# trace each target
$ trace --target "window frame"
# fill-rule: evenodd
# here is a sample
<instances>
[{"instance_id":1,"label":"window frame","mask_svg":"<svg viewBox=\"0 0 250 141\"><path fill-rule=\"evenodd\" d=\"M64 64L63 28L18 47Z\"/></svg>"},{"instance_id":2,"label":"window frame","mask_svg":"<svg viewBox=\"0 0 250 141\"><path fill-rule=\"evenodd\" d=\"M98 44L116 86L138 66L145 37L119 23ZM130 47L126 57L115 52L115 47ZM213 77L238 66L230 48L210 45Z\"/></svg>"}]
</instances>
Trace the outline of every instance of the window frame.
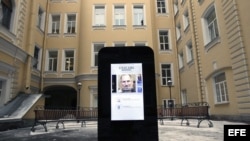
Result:
<instances>
[{"instance_id":1,"label":"window frame","mask_svg":"<svg viewBox=\"0 0 250 141\"><path fill-rule=\"evenodd\" d=\"M142 40L141 42L137 41L139 42L134 42L134 46L147 46L147 42L143 42Z\"/></svg>"},{"instance_id":2,"label":"window frame","mask_svg":"<svg viewBox=\"0 0 250 141\"><path fill-rule=\"evenodd\" d=\"M227 84L226 73L224 72L220 72L213 76L213 83L214 89L215 103L219 104L222 103L228 103L229 101L228 87ZM223 80L215 80L217 79L225 79Z\"/></svg>"},{"instance_id":3,"label":"window frame","mask_svg":"<svg viewBox=\"0 0 250 141\"><path fill-rule=\"evenodd\" d=\"M181 26L179 22L176 26L176 37L177 41L180 40L181 36Z\"/></svg>"},{"instance_id":4,"label":"window frame","mask_svg":"<svg viewBox=\"0 0 250 141\"><path fill-rule=\"evenodd\" d=\"M45 27L45 23L46 13L43 8L39 6L38 11L37 23L37 27L42 31L44 31Z\"/></svg>"},{"instance_id":5,"label":"window frame","mask_svg":"<svg viewBox=\"0 0 250 141\"><path fill-rule=\"evenodd\" d=\"M181 100L182 106L186 106L188 102L187 97L187 91L188 90L184 89L182 90L181 91Z\"/></svg>"},{"instance_id":6,"label":"window frame","mask_svg":"<svg viewBox=\"0 0 250 141\"><path fill-rule=\"evenodd\" d=\"M176 14L180 11L179 10L178 0L175 0L173 3L174 15L178 15Z\"/></svg>"},{"instance_id":7,"label":"window frame","mask_svg":"<svg viewBox=\"0 0 250 141\"><path fill-rule=\"evenodd\" d=\"M183 51L180 51L178 54L178 55L179 69L183 69L184 67L184 55Z\"/></svg>"},{"instance_id":8,"label":"window frame","mask_svg":"<svg viewBox=\"0 0 250 141\"><path fill-rule=\"evenodd\" d=\"M158 11L155 11L159 14L167 14L168 12L168 4L166 0L156 0L156 10ZM157 4L160 3L160 6ZM164 6L161 5L164 4ZM164 10L163 9L165 9L165 13Z\"/></svg>"},{"instance_id":9,"label":"window frame","mask_svg":"<svg viewBox=\"0 0 250 141\"><path fill-rule=\"evenodd\" d=\"M160 74L161 78L161 86L168 86L167 83L167 81L171 80L173 85L174 85L173 78L173 69L172 71L173 67L173 64L171 63L162 63L160 64L161 76ZM163 68L163 65L168 65L167 68ZM164 72L165 74L167 76L164 76Z\"/></svg>"},{"instance_id":10,"label":"window frame","mask_svg":"<svg viewBox=\"0 0 250 141\"><path fill-rule=\"evenodd\" d=\"M98 4L99 5L94 5L93 8L93 25L91 26L96 27L105 27L106 25L106 6L101 4L100 5ZM98 13L103 16L103 23L100 23L100 24L96 21L100 21L98 20L97 19L97 15ZM100 14L97 10L97 8L103 8L103 11L100 11Z\"/></svg>"},{"instance_id":11,"label":"window frame","mask_svg":"<svg viewBox=\"0 0 250 141\"><path fill-rule=\"evenodd\" d=\"M58 57L58 52L59 54L58 50L47 50L46 57L47 55L46 59L47 57L46 61L47 59L46 64L46 71L53 72L57 72L58 70L58 63L59 65L58 60L59 62ZM50 53L52 52L56 52L56 57L50 57ZM51 62L50 64L51 59L49 58L54 58L52 59L53 61L52 65L54 66L52 69L53 70L50 70L50 66ZM56 61L55 64L56 62L55 67L54 64L54 59ZM53 69L54 68L56 69Z\"/></svg>"},{"instance_id":12,"label":"window frame","mask_svg":"<svg viewBox=\"0 0 250 141\"><path fill-rule=\"evenodd\" d=\"M184 31L186 31L190 24L189 16L189 12L188 9L184 11L183 16L183 25Z\"/></svg>"},{"instance_id":13,"label":"window frame","mask_svg":"<svg viewBox=\"0 0 250 141\"><path fill-rule=\"evenodd\" d=\"M133 7L132 17L133 19L133 26L145 26L146 24L145 8L144 4L134 4ZM142 8L141 11L142 12L136 12L139 11L135 9L138 8ZM141 20L137 20L140 18L142 18Z\"/></svg>"},{"instance_id":14,"label":"window frame","mask_svg":"<svg viewBox=\"0 0 250 141\"><path fill-rule=\"evenodd\" d=\"M126 26L126 6L124 5L114 5L113 8L113 26ZM123 19L117 19L119 20L119 24L116 23L117 17L116 19L117 16L116 15L118 12L119 17L122 16L123 16ZM122 7L123 8L123 12L116 11L118 7L119 8ZM125 20L122 22L124 22L122 25L121 20Z\"/></svg>"},{"instance_id":15,"label":"window frame","mask_svg":"<svg viewBox=\"0 0 250 141\"><path fill-rule=\"evenodd\" d=\"M2 15L1 20L1 26L7 29L7 30L11 30L12 21L13 17L12 17L14 13L14 7L12 1L10 0L11 1L7 1L7 3L3 2L0 3L1 11L1 17ZM5 12L2 11L6 10L5 11Z\"/></svg>"},{"instance_id":16,"label":"window frame","mask_svg":"<svg viewBox=\"0 0 250 141\"><path fill-rule=\"evenodd\" d=\"M42 53L42 49L36 45L35 44L34 51L34 62L32 68L39 70L41 70L41 63ZM36 53L36 50L38 50L38 53Z\"/></svg>"},{"instance_id":17,"label":"window frame","mask_svg":"<svg viewBox=\"0 0 250 141\"><path fill-rule=\"evenodd\" d=\"M75 70L75 50L73 49L65 49L64 51L63 49L62 60L62 71L69 72L71 72ZM65 53L69 52L73 53L73 56L70 57L67 57L67 54ZM72 62L73 63L68 64L70 63L67 63L67 59L69 58L70 60L70 61L71 63L71 60L72 58ZM72 69L71 68L71 67L67 67L70 69L66 69L67 65L71 66L71 64L72 64Z\"/></svg>"},{"instance_id":18,"label":"window frame","mask_svg":"<svg viewBox=\"0 0 250 141\"><path fill-rule=\"evenodd\" d=\"M96 42L92 44L92 64L91 62L93 68L94 67L98 67L98 57L99 51L100 49L105 47L105 43L103 42ZM104 45L97 51L95 51L95 47L99 47L94 45Z\"/></svg>"},{"instance_id":19,"label":"window frame","mask_svg":"<svg viewBox=\"0 0 250 141\"><path fill-rule=\"evenodd\" d=\"M172 47L171 49L171 41L170 34L171 36L170 31L169 29L161 29L159 30L158 31L158 38L159 50L162 51L171 51ZM160 36L166 36L164 35L160 35L161 33L162 32L167 32L167 41L169 42L165 43L165 41L161 42L161 38L163 38ZM162 45L164 45L163 47L162 49ZM167 48L166 46L167 44Z\"/></svg>"},{"instance_id":20,"label":"window frame","mask_svg":"<svg viewBox=\"0 0 250 141\"><path fill-rule=\"evenodd\" d=\"M115 47L125 47L126 46L126 42L114 42L113 45Z\"/></svg>"},{"instance_id":21,"label":"window frame","mask_svg":"<svg viewBox=\"0 0 250 141\"><path fill-rule=\"evenodd\" d=\"M162 99L162 108L170 108L169 104L170 100L174 101L173 102L173 108L175 104L175 99L166 99Z\"/></svg>"},{"instance_id":22,"label":"window frame","mask_svg":"<svg viewBox=\"0 0 250 141\"><path fill-rule=\"evenodd\" d=\"M65 15L65 20L64 33L67 34L76 34L77 32L77 14L75 13L68 13L66 14ZM69 20L69 16L75 16L75 21L71 20L73 21L70 21ZM69 27L69 21L70 22L71 22L71 27ZM70 28L70 31L72 32L69 32L69 28ZM74 27L74 32L73 30Z\"/></svg>"},{"instance_id":23,"label":"window frame","mask_svg":"<svg viewBox=\"0 0 250 141\"><path fill-rule=\"evenodd\" d=\"M203 13L201 20L202 25L203 37L204 41L204 45L207 50L212 47L215 43L219 42L220 37L220 33L219 28L218 20L216 12L216 9L214 5L213 4L209 6L207 10ZM216 28L217 34L214 38L211 37L209 31L207 17L212 13L216 14L215 15L215 20L216 18L215 24L216 22L215 26L216 24L215 30Z\"/></svg>"},{"instance_id":24,"label":"window frame","mask_svg":"<svg viewBox=\"0 0 250 141\"><path fill-rule=\"evenodd\" d=\"M48 33L51 34L56 35L60 34L61 30L60 31L61 27L61 15L59 14L50 14L49 17L49 22ZM54 28L53 27L54 23L55 23L58 22L57 24L59 24L58 27L58 33L56 32L53 32ZM53 19L54 16L59 16L59 21L54 22ZM56 31L56 29L54 30Z\"/></svg>"},{"instance_id":25,"label":"window frame","mask_svg":"<svg viewBox=\"0 0 250 141\"><path fill-rule=\"evenodd\" d=\"M51 23L52 21L51 26L51 34L60 34L60 24L61 16L57 14L52 14L54 15L51 15L52 20Z\"/></svg>"},{"instance_id":26,"label":"window frame","mask_svg":"<svg viewBox=\"0 0 250 141\"><path fill-rule=\"evenodd\" d=\"M186 55L187 63L189 63L193 61L194 59L194 51L193 53L194 49L193 46L192 41L188 41L190 42L187 42L186 47Z\"/></svg>"}]
</instances>

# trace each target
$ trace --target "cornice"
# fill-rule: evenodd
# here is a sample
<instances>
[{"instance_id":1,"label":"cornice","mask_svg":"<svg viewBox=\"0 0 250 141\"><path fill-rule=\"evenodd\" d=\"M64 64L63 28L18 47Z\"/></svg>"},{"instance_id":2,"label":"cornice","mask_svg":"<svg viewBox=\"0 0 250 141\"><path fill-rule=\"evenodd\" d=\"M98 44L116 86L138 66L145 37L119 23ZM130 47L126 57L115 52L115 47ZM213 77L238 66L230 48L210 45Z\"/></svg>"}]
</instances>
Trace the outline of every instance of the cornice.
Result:
<instances>
[{"instance_id":1,"label":"cornice","mask_svg":"<svg viewBox=\"0 0 250 141\"><path fill-rule=\"evenodd\" d=\"M78 81L89 80L97 80L97 74L80 74L82 75L77 75L75 79L76 79L77 83Z\"/></svg>"}]
</instances>

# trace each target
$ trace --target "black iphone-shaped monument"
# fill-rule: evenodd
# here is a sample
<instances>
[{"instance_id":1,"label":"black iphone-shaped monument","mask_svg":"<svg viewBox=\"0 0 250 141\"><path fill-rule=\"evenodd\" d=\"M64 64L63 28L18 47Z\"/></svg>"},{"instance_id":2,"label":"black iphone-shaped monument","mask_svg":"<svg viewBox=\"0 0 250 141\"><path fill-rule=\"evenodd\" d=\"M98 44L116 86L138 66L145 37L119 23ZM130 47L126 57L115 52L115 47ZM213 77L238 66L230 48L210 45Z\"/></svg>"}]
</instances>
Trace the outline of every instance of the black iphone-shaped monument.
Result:
<instances>
[{"instance_id":1,"label":"black iphone-shaped monument","mask_svg":"<svg viewBox=\"0 0 250 141\"><path fill-rule=\"evenodd\" d=\"M155 75L154 54L152 48L145 46L139 47L106 47L100 50L98 56L98 141L158 141L158 128L157 117L156 98Z\"/></svg>"}]
</instances>

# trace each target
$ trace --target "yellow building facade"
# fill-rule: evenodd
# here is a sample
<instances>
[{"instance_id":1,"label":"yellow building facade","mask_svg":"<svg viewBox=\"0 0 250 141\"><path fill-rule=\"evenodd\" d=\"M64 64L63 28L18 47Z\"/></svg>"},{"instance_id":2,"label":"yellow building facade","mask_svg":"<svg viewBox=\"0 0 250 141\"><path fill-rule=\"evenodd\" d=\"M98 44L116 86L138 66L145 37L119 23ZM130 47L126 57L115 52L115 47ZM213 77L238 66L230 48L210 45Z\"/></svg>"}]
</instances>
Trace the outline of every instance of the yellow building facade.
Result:
<instances>
[{"instance_id":1,"label":"yellow building facade","mask_svg":"<svg viewBox=\"0 0 250 141\"><path fill-rule=\"evenodd\" d=\"M157 105L167 107L170 99L174 100L174 104L184 104L198 102L208 102L210 106L210 115L215 118L219 118L246 121L250 115L250 104L249 59L250 51L248 46L250 31L248 26L250 19L245 16L249 0L223 0L219 1L213 0L1 0L0 17L0 107L3 107L21 93L29 94L40 93L45 95L37 104L49 107L97 107L98 95L97 77L98 73L98 51L104 47L118 47L147 46L153 49L155 58L155 72L157 100ZM32 118L32 114L28 113L25 118ZM172 84L168 85L169 79Z\"/></svg>"}]
</instances>

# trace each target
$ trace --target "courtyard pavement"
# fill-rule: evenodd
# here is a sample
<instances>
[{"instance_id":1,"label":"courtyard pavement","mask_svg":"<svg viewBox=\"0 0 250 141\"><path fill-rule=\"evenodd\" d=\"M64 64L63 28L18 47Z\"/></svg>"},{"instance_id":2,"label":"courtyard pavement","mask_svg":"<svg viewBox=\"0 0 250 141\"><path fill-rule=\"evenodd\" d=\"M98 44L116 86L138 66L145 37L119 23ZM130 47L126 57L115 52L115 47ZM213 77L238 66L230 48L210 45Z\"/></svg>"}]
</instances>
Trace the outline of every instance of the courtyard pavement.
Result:
<instances>
[{"instance_id":1,"label":"courtyard pavement","mask_svg":"<svg viewBox=\"0 0 250 141\"><path fill-rule=\"evenodd\" d=\"M55 123L47 123L48 128L48 132L45 132L43 126L36 126L36 132L30 132L31 127L27 128L23 128L5 131L0 132L0 141L97 141L97 122L91 122L86 122L86 127L81 127L81 123L71 122L65 122L65 130L61 127L58 129L55 128ZM197 120L190 120L190 126L182 125L181 127L181 120L176 119L172 121L168 119L164 120L164 125L158 124L159 141L218 141L223 141L224 133L224 125L243 125L247 123L236 122L222 121L213 121L213 127L209 127L207 121L202 122L199 128L197 128Z\"/></svg>"}]
</instances>

